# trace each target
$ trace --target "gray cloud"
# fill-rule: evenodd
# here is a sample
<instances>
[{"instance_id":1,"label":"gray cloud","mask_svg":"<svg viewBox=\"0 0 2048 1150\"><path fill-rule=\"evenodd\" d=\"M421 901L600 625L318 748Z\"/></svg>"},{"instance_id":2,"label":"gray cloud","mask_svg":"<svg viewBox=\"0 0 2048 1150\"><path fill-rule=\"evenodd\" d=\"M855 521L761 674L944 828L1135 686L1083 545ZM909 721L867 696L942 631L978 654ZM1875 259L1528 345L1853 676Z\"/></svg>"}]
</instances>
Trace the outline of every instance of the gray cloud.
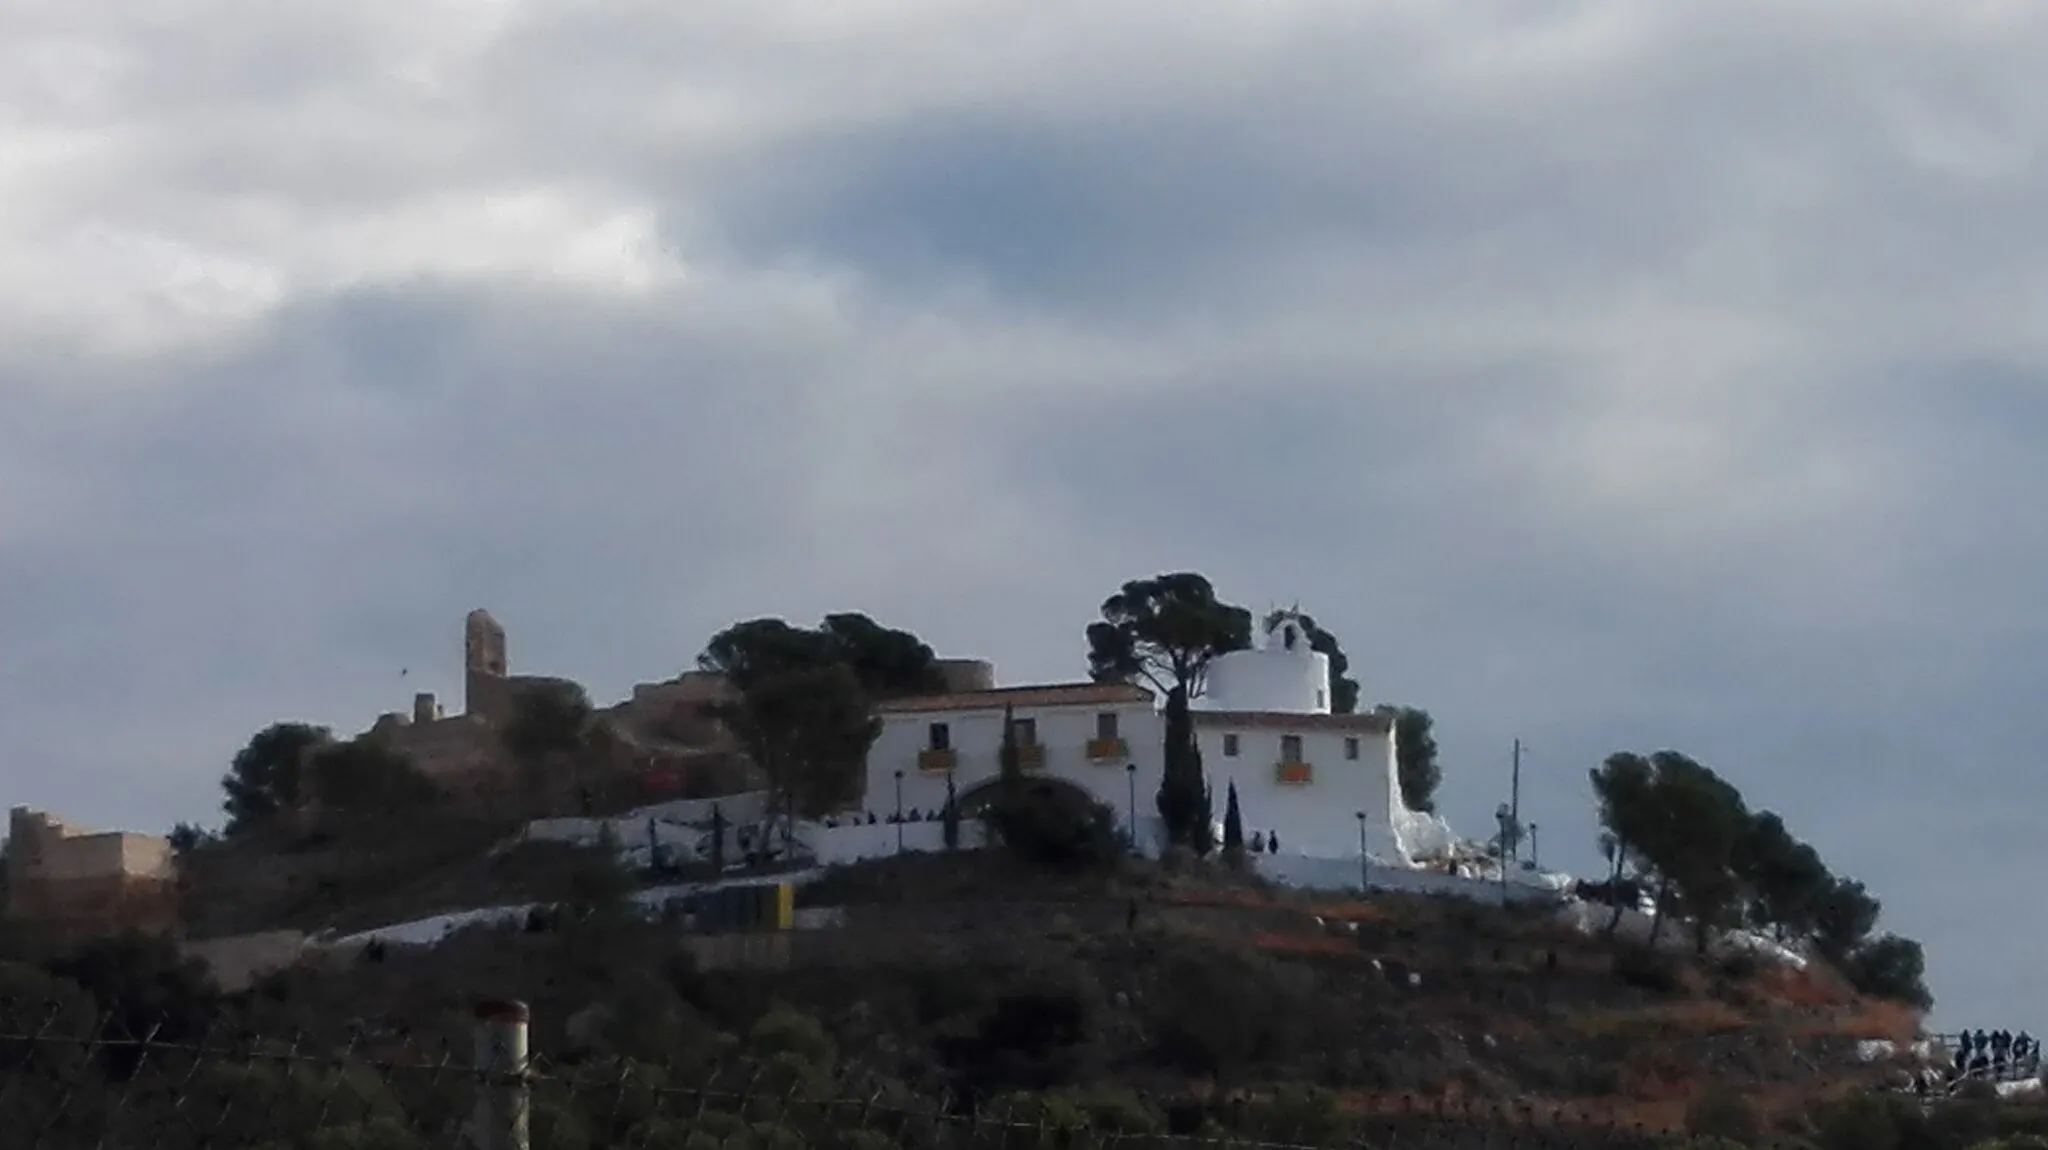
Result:
<instances>
[{"instance_id":1,"label":"gray cloud","mask_svg":"<svg viewBox=\"0 0 2048 1150\"><path fill-rule=\"evenodd\" d=\"M1440 716L1453 818L1476 830L1503 792L1509 741L1530 740L1529 797L1551 858L1591 857L1583 773L1612 749L1680 746L1719 766L1886 897L1888 925L1929 938L1938 990L1956 1021L1994 1019L2048 950L2048 937L2008 912L2042 864L2033 773L2048 537L2028 507L2042 474L2042 114L2036 77L2048 21L2017 5L1474 4L1439 10L1351 4L1127 6L872 6L849 16L763 3L674 6L364 5L287 13L232 3L150 28L103 4L39 12L0 49L0 335L0 746L9 796L94 822L149 827L210 814L225 760L254 728L288 715L355 728L421 686L454 694L460 613L487 604L510 625L517 664L581 676L603 695L673 671L732 618L861 607L1025 678L1079 673L1082 624L1121 579L1193 566L1254 607L1296 598L1345 637L1369 697L1425 704Z\"/></svg>"}]
</instances>

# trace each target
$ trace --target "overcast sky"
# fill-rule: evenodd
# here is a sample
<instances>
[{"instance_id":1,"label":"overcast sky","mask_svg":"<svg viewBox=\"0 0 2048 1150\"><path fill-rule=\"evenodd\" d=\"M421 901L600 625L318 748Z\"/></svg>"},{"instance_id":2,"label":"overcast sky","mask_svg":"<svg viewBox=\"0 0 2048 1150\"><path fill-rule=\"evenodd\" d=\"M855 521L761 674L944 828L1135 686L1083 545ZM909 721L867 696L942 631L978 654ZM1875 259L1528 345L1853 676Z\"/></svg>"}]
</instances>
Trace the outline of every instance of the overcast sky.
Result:
<instances>
[{"instance_id":1,"label":"overcast sky","mask_svg":"<svg viewBox=\"0 0 2048 1150\"><path fill-rule=\"evenodd\" d=\"M1253 609L1297 600L1345 641L1368 700L1421 704L1438 716L1452 821L1483 834L1518 735L1530 743L1526 798L1546 861L1592 864L1586 772L1611 750L1677 747L1718 768L1884 898L1886 926L1925 939L1946 1023L2035 1025L2048 928L2034 915L2048 854L2043 715L2045 515L2048 185L2048 9L2033 0L1613 0L1022 2L370 0L316 4L0 0L0 780L8 797L95 825L157 830L218 815L217 777L251 731L285 717L355 729L424 688L458 699L462 613L486 605L509 627L514 669L580 677L601 700L678 671L729 620L858 608L1021 681L1084 673L1083 626L1122 579L1192 567Z\"/></svg>"}]
</instances>

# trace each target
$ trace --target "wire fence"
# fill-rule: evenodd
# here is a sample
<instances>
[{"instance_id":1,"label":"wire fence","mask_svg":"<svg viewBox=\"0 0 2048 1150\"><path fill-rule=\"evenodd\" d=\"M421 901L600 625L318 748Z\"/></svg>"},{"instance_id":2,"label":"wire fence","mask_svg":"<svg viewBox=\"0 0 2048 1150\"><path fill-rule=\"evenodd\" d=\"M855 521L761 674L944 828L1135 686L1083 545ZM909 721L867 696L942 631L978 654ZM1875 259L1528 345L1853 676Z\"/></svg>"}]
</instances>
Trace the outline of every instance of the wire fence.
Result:
<instances>
[{"instance_id":1,"label":"wire fence","mask_svg":"<svg viewBox=\"0 0 2048 1150\"><path fill-rule=\"evenodd\" d=\"M1124 1090L1069 1089L964 1102L891 1082L868 1086L821 1067L798 1043L734 1059L663 1065L614 1056L573 1062L548 1059L529 1047L530 1014L517 1002L479 1005L467 1045L430 1052L384 1034L329 1044L238 1036L194 1042L104 1037L106 1030L56 1024L0 1035L0 1144L14 1150L550 1150L1007 1150L1096 1147L1279 1150L1348 1147L1418 1150L1646 1150L1680 1143L1672 1133L1591 1110L1403 1096L1365 1100L1305 1089L1249 1090L1224 1098L1148 1099Z\"/></svg>"}]
</instances>

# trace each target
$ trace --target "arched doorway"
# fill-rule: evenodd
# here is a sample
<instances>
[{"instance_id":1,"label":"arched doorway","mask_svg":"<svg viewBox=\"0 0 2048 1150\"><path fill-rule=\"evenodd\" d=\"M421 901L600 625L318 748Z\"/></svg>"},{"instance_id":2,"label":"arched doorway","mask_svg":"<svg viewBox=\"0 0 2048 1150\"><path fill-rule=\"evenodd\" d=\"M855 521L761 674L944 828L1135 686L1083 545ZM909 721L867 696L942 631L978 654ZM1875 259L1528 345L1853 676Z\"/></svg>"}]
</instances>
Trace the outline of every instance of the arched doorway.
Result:
<instances>
[{"instance_id":1,"label":"arched doorway","mask_svg":"<svg viewBox=\"0 0 2048 1150\"><path fill-rule=\"evenodd\" d=\"M1108 800L1069 780L1055 776L1044 775L1021 778L1016 783L1022 793L1055 793L1078 804L1097 803L1115 808ZM959 815L963 818L980 818L1002 793L1003 781L999 776L978 783L957 794L956 801Z\"/></svg>"}]
</instances>

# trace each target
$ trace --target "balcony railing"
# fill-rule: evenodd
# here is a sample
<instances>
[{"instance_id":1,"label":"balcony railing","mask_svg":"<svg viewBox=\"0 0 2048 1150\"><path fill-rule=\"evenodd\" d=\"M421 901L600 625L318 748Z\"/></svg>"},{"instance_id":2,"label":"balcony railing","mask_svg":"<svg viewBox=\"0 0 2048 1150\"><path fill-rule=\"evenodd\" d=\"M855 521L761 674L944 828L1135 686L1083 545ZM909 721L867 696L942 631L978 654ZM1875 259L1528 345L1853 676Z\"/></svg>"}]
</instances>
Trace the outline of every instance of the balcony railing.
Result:
<instances>
[{"instance_id":1,"label":"balcony railing","mask_svg":"<svg viewBox=\"0 0 2048 1150\"><path fill-rule=\"evenodd\" d=\"M1021 743L1015 746L1019 767L1026 771L1043 769L1045 761L1045 748L1043 744L1035 743Z\"/></svg>"},{"instance_id":2,"label":"balcony railing","mask_svg":"<svg viewBox=\"0 0 2048 1150\"><path fill-rule=\"evenodd\" d=\"M1128 746L1125 740L1119 737L1090 739L1086 746L1086 756L1091 762L1118 765L1129 758Z\"/></svg>"},{"instance_id":3,"label":"balcony railing","mask_svg":"<svg viewBox=\"0 0 2048 1150\"><path fill-rule=\"evenodd\" d=\"M949 748L930 748L919 751L917 765L920 771L931 773L940 773L951 772L957 765L957 753Z\"/></svg>"},{"instance_id":4,"label":"balcony railing","mask_svg":"<svg viewBox=\"0 0 2048 1150\"><path fill-rule=\"evenodd\" d=\"M1275 773L1276 781L1283 785L1307 785L1313 782L1313 769L1311 763L1295 761L1283 761L1276 764Z\"/></svg>"}]
</instances>

